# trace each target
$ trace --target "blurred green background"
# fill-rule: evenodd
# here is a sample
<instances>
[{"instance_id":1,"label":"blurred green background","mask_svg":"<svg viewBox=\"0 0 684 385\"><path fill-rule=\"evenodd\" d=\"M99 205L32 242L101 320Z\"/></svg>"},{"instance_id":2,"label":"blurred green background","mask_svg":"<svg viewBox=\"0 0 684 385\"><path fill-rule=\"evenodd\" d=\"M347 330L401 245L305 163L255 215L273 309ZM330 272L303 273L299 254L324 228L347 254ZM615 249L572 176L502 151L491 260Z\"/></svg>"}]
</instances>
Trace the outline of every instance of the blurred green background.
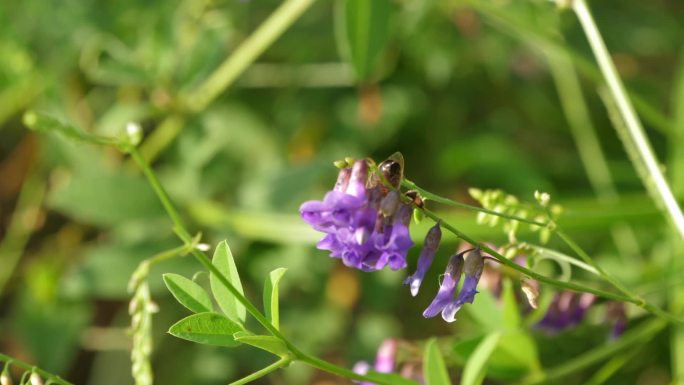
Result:
<instances>
[{"instance_id":1,"label":"blurred green background","mask_svg":"<svg viewBox=\"0 0 684 385\"><path fill-rule=\"evenodd\" d=\"M379 1L366 37L344 35L355 21L345 17L345 1L317 1L208 107L190 113L178 105L179 95L200 85L281 3L269 0L43 1L1 1L0 7L0 350L55 372L78 384L131 384L127 280L141 260L179 245L159 202L135 165L117 151L27 131L20 119L26 109L44 111L93 133L116 136L130 120L140 122L147 136L141 147L188 222L212 245L227 237L242 275L247 296L258 302L263 280L274 267L290 268L282 282L282 330L306 350L349 367L357 360L372 358L379 343L388 336L420 341L433 335L446 336L446 353L455 379L463 363L463 346L494 326L480 323L477 314L499 311L495 301L479 300L453 326L420 315L437 288L437 279L429 279L421 295L413 300L401 284L406 272L364 273L348 270L312 246L320 236L305 226L296 212L301 201L321 198L336 179L332 161L348 156L382 158L401 150L406 160L406 175L423 188L469 203L468 187L500 188L530 202L536 189L546 191L566 210L561 222L603 265L629 285L663 306L681 290L681 273L672 262L680 247L643 187L611 123L599 94L601 81L584 36L573 14L541 1L467 1L407 0ZM595 1L591 5L618 68L634 98L655 150L681 202L684 186L684 2L656 1ZM222 384L265 366L272 358L247 347L228 349L195 345L164 333L171 324L188 313L164 289L161 272L176 272L190 277L202 268L187 256L158 265L150 275L151 294L161 310L154 318L156 384ZM552 336L533 330L523 334L537 345L525 354L519 344L489 370L493 383L510 381L534 367L551 367L603 343L607 330L599 312L577 328ZM643 344L605 382L613 384L674 384L676 371L674 331L669 328ZM346 382L295 364L259 382L277 384L329 384ZM473 214L435 206L452 224L484 241L505 242L501 230L477 226ZM559 383L584 383L598 367L592 366ZM592 126L581 120L583 99L572 93L572 85L581 85ZM447 236L436 258L445 261L457 242ZM413 227L413 238L420 244L429 222ZM646 316L630 308L631 327ZM357 53L359 41L369 41L367 52ZM559 97L564 95L570 123ZM197 280L206 285L206 273Z\"/></svg>"}]
</instances>

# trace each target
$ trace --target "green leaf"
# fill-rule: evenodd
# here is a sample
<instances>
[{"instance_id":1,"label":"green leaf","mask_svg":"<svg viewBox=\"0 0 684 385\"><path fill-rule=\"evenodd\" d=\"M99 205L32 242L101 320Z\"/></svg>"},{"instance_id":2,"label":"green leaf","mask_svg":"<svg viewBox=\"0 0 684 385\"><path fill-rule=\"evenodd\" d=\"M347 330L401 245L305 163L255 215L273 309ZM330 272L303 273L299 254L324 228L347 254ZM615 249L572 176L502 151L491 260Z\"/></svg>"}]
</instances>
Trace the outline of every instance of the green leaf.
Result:
<instances>
[{"instance_id":1,"label":"green leaf","mask_svg":"<svg viewBox=\"0 0 684 385\"><path fill-rule=\"evenodd\" d=\"M338 43L343 54L352 65L359 79L364 80L368 78L379 55L386 45L389 35L389 20L391 12L391 4L389 0L343 0L343 7L340 7L337 19L338 25Z\"/></svg>"},{"instance_id":2,"label":"green leaf","mask_svg":"<svg viewBox=\"0 0 684 385\"><path fill-rule=\"evenodd\" d=\"M279 330L279 292L278 285L281 278L287 270L286 268L279 268L270 272L268 279L266 280L263 295L264 309L267 317L275 328Z\"/></svg>"},{"instance_id":3,"label":"green leaf","mask_svg":"<svg viewBox=\"0 0 684 385\"><path fill-rule=\"evenodd\" d=\"M514 330L519 328L521 324L520 310L516 300L512 283L510 279L503 279L503 286L502 301L503 303L502 316L504 328Z\"/></svg>"},{"instance_id":4,"label":"green leaf","mask_svg":"<svg viewBox=\"0 0 684 385\"><path fill-rule=\"evenodd\" d=\"M273 336L261 335L254 335L245 331L241 331L234 334L234 339L242 343L247 344L272 353L273 354L282 357L290 355L291 353L284 342L280 339Z\"/></svg>"},{"instance_id":5,"label":"green leaf","mask_svg":"<svg viewBox=\"0 0 684 385\"><path fill-rule=\"evenodd\" d=\"M492 332L483 340L482 340L468 360L463 371L463 376L461 380L461 385L477 385L481 384L484 378L486 363L496 347L501 335L499 332Z\"/></svg>"},{"instance_id":6,"label":"green leaf","mask_svg":"<svg viewBox=\"0 0 684 385\"><path fill-rule=\"evenodd\" d=\"M241 344L232 336L236 333L244 330L240 325L220 314L208 312L191 315L182 319L170 327L169 333L179 338L203 344L232 347Z\"/></svg>"},{"instance_id":7,"label":"green leaf","mask_svg":"<svg viewBox=\"0 0 684 385\"><path fill-rule=\"evenodd\" d=\"M427 385L449 385L451 384L444 360L444 359L437 345L435 338L431 338L426 344L424 352L424 368L425 378Z\"/></svg>"},{"instance_id":8,"label":"green leaf","mask_svg":"<svg viewBox=\"0 0 684 385\"><path fill-rule=\"evenodd\" d=\"M214 310L209 296L203 288L191 280L177 274L168 273L163 275L164 282L169 290L179 303L195 313L210 312Z\"/></svg>"},{"instance_id":9,"label":"green leaf","mask_svg":"<svg viewBox=\"0 0 684 385\"><path fill-rule=\"evenodd\" d=\"M236 321L245 322L246 318L246 309L213 273L210 276L210 284L213 295L222 311L230 318ZM244 294L243 290L238 272L230 249L225 239L217 247L214 253L212 261L213 265L223 274L239 293Z\"/></svg>"}]
</instances>

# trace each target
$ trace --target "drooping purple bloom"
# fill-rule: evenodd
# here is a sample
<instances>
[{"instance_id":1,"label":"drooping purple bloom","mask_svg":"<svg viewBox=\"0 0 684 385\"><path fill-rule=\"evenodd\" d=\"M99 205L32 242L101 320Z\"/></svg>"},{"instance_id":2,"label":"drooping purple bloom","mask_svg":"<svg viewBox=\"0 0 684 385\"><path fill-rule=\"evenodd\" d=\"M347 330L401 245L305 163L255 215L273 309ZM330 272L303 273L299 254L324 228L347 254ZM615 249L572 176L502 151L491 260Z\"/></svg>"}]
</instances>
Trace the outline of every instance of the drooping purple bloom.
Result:
<instances>
[{"instance_id":1,"label":"drooping purple bloom","mask_svg":"<svg viewBox=\"0 0 684 385\"><path fill-rule=\"evenodd\" d=\"M438 292L436 296L431 303L425 310L422 315L426 318L430 318L435 316L441 312L452 300L463 269L464 262L463 253L459 253L452 256L450 259L445 272L442 278Z\"/></svg>"},{"instance_id":2,"label":"drooping purple bloom","mask_svg":"<svg viewBox=\"0 0 684 385\"><path fill-rule=\"evenodd\" d=\"M429 230L424 241L424 246L419 257L417 264L417 268L414 274L406 278L404 282L405 285L409 285L411 294L415 297L418 293L424 277L432 263L441 239L441 235L442 235L439 222Z\"/></svg>"},{"instance_id":3,"label":"drooping purple bloom","mask_svg":"<svg viewBox=\"0 0 684 385\"><path fill-rule=\"evenodd\" d=\"M465 276L463 285L456 299L445 306L442 312L442 316L445 321L450 322L455 321L455 315L465 303L473 303L475 295L478 293L476 289L484 267L484 260L478 247L466 254L464 270Z\"/></svg>"},{"instance_id":4,"label":"drooping purple bloom","mask_svg":"<svg viewBox=\"0 0 684 385\"><path fill-rule=\"evenodd\" d=\"M341 169L334 189L326 194L323 201L308 201L300 206L300 212L303 219L316 230L326 233L325 237L316 245L320 249L330 251L330 257L341 259L344 265L366 271L376 271L388 266L395 271L406 267L406 255L409 248L413 246L408 229L410 221L411 207L401 202L398 192L393 191L384 194L379 186L368 187L368 166L365 160L357 160L351 168Z\"/></svg>"}]
</instances>

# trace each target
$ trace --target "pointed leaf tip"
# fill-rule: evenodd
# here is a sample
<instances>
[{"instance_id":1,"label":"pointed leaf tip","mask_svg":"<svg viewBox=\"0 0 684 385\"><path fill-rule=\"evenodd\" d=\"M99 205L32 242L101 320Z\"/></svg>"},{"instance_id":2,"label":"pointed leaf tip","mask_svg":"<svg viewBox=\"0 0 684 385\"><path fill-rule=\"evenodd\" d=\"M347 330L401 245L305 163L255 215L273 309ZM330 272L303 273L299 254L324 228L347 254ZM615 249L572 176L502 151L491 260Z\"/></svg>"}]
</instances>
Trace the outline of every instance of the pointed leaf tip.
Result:
<instances>
[{"instance_id":1,"label":"pointed leaf tip","mask_svg":"<svg viewBox=\"0 0 684 385\"><path fill-rule=\"evenodd\" d=\"M244 323L246 319L246 309L231 292L219 278L214 273L210 273L210 284L213 295L222 311L230 318L236 321ZM240 294L244 294L241 282L232 253L226 241L224 240L218 244L215 251L211 262L228 281Z\"/></svg>"}]
</instances>

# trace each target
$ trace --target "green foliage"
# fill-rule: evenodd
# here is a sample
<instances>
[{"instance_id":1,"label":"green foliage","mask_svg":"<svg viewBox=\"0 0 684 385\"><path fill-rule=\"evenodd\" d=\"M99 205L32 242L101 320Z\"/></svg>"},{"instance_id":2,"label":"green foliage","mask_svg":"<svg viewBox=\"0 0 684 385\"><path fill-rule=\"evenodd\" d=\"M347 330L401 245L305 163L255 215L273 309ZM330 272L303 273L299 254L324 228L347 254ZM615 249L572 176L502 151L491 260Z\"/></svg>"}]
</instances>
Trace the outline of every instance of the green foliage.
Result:
<instances>
[{"instance_id":1,"label":"green foliage","mask_svg":"<svg viewBox=\"0 0 684 385\"><path fill-rule=\"evenodd\" d=\"M283 268L279 268L270 272L264 284L263 298L264 308L264 313L271 323L276 329L279 329L280 322L279 295L279 283L282 277L288 269Z\"/></svg>"},{"instance_id":2,"label":"green foliage","mask_svg":"<svg viewBox=\"0 0 684 385\"><path fill-rule=\"evenodd\" d=\"M490 356L498 344L501 334L497 332L493 332L485 337L469 357L463 371L463 376L461 380L461 385L477 385L481 384L485 376L485 366Z\"/></svg>"},{"instance_id":3,"label":"green foliage","mask_svg":"<svg viewBox=\"0 0 684 385\"><path fill-rule=\"evenodd\" d=\"M516 272L504 284L501 299L483 289L452 328L419 316L436 288L438 267L460 240L446 233L420 298L411 301L399 286L404 273L347 275L312 246L321 236L306 226L296 212L301 201L320 198L335 182L331 162L346 156L383 158L398 149L407 156L407 175L419 185L459 201L467 201L468 186L482 186L482 193L499 189L521 199L506 207L506 197L485 207L544 221L546 214L527 204L535 190L549 191L566 212L557 222L608 270L650 301L678 306L680 278L672 262L682 252L659 211L649 199L605 117L605 108L593 89L604 84L575 19L548 2L436 1L318 1L249 2L159 1L152 3L67 1L59 7L41 0L0 2L0 239L0 262L11 247L20 257L0 298L0 350L14 352L79 384L130 384L130 362L121 351L128 323L126 283L140 261L177 244L161 205L128 155L92 143L123 147L132 144L124 129L128 122L139 122L145 135L140 147L189 228L204 233L203 243L214 244L228 236L238 258L239 278L229 248L219 266L240 292L264 286L263 308L269 321L308 353L345 362L373 356L376 342L388 336L403 338L401 358L437 334L452 373L460 373L486 337L500 332L499 340L471 377L493 383L524 382L554 372L555 365L607 360L628 351L634 357L617 365L605 383L622 385L655 373L675 382L682 365L669 364L670 357L684 357L681 330L671 339L655 330L633 345L622 345L600 359L591 351L606 346L605 304L600 301L579 328L548 337L535 328L553 297L553 288L541 287L538 311L520 313ZM638 111L654 138L654 151L662 157L676 194L682 192L682 127L684 104L681 57L671 49L681 45L682 27L673 3L621 2L618 18L613 5L596 1L591 4ZM188 312L175 304L172 295L193 311L212 311L211 299L186 278L198 271L197 263L188 257L167 261L149 270L149 293L160 310L147 337L156 344L149 354L158 383L223 383L265 366L264 353L252 348L228 349L183 343L160 333ZM531 269L599 288L596 271L547 251L562 248L552 237L543 250L530 243L535 230L544 242L551 231L488 216L479 227L474 214L429 200L428 207L461 231L509 251L508 256L535 253ZM594 147L605 153L614 195L597 199L581 165L581 153L591 146L566 130L573 115L564 116L547 56L568 56L597 135ZM254 39L252 33L282 3L300 7L267 44L245 56L232 55ZM231 56L232 81L222 85L205 110L192 110L190 96ZM245 322L245 309L213 278L201 273L196 282L208 281L215 301L226 315L215 323L236 326ZM48 197L18 209L17 186L36 180ZM282 383L307 384L316 378L312 370L295 365L282 371ZM585 383L599 365L577 366L557 383ZM652 322L642 310L629 307L630 327ZM410 230L419 245L431 220L417 221ZM277 292L282 271L273 267L287 266L289 290ZM239 330L238 336L272 342L271 351L281 342ZM211 330L233 347L237 344L229 330ZM171 272L177 277L166 292L160 275ZM547 257L559 263L560 275L545 270ZM395 375L370 373L387 382L402 381ZM6 231L3 223L22 230Z\"/></svg>"},{"instance_id":4,"label":"green foliage","mask_svg":"<svg viewBox=\"0 0 684 385\"><path fill-rule=\"evenodd\" d=\"M237 322L245 323L246 317L246 309L214 274L210 274L210 280L212 293L221 310L231 319ZM240 279L231 251L226 241L222 241L218 245L215 250L212 260L213 265L219 270L240 293L243 293L242 285Z\"/></svg>"},{"instance_id":5,"label":"green foliage","mask_svg":"<svg viewBox=\"0 0 684 385\"><path fill-rule=\"evenodd\" d=\"M209 312L213 312L213 306L209 297L209 296L203 288L194 282L180 275L169 273L163 275L164 282L169 290L178 301L181 304L190 310L196 313Z\"/></svg>"},{"instance_id":6,"label":"green foliage","mask_svg":"<svg viewBox=\"0 0 684 385\"><path fill-rule=\"evenodd\" d=\"M373 75L378 58L385 48L389 37L389 28L393 5L389 0L364 1L360 0L338 0L338 14L337 18L338 42L341 51L351 63L359 80L363 81L367 80Z\"/></svg>"},{"instance_id":7,"label":"green foliage","mask_svg":"<svg viewBox=\"0 0 684 385\"><path fill-rule=\"evenodd\" d=\"M233 347L240 344L233 335L236 333L243 330L242 326L220 314L209 312L194 314L180 320L170 327L168 332L176 337L190 341L203 344L229 347Z\"/></svg>"},{"instance_id":8,"label":"green foliage","mask_svg":"<svg viewBox=\"0 0 684 385\"><path fill-rule=\"evenodd\" d=\"M235 333L234 337L236 341L259 348L281 357L286 357L291 356L291 352L283 341L276 337L264 335L254 335L248 332L243 331Z\"/></svg>"},{"instance_id":9,"label":"green foliage","mask_svg":"<svg viewBox=\"0 0 684 385\"><path fill-rule=\"evenodd\" d=\"M427 385L449 385L451 384L445 362L437 344L436 339L432 338L426 344L424 350L423 359L424 365L423 369L425 376L425 381Z\"/></svg>"}]
</instances>

